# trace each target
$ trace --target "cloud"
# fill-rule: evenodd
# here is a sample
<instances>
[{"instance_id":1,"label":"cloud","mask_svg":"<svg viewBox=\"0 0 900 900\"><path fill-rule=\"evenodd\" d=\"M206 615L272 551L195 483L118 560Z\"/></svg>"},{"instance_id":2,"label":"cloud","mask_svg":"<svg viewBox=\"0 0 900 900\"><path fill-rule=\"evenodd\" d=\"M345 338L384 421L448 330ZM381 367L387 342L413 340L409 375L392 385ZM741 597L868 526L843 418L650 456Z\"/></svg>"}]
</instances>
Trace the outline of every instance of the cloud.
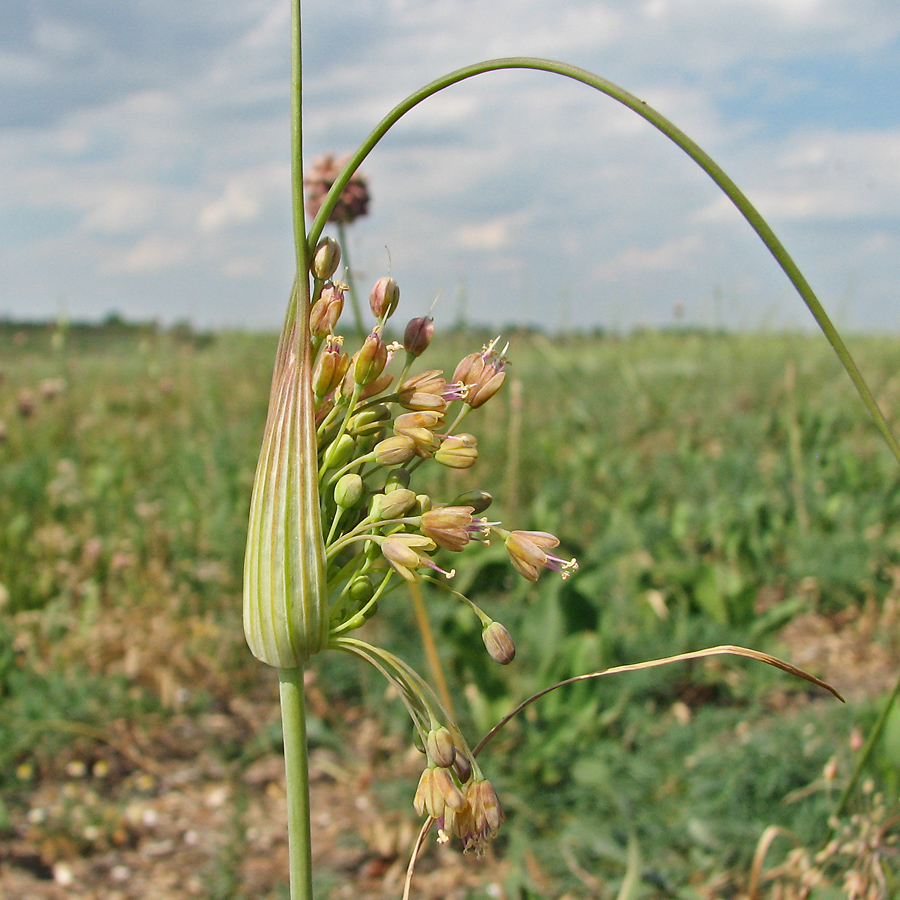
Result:
<instances>
[{"instance_id":1,"label":"cloud","mask_svg":"<svg viewBox=\"0 0 900 900\"><path fill-rule=\"evenodd\" d=\"M50 311L67 295L73 315L110 304L148 314L223 324L279 325L291 264L288 102L288 4L280 0L225 0L212 6L163 0L62 5L6 0L0 46L0 310ZM900 72L900 25L891 0L444 0L346 0L337 15L332 0L304 0L305 153L351 150L403 96L438 75L481 58L520 53L565 58L613 79L656 106L708 149L786 236L818 284L856 284L861 320L894 322L892 285L898 280L900 115L890 101ZM722 286L740 296L784 293L783 276L768 266L754 236L695 165L638 117L582 86L533 72L484 75L447 90L405 117L363 165L371 181L372 215L350 229L351 255L361 278L376 278L390 266L411 305L457 294L461 280L468 286L471 316L503 321L523 314L522 296L543 297L524 314L537 316L577 285L585 321L609 316L611 297L642 296L622 314L667 320L676 299L689 309Z\"/></svg>"}]
</instances>

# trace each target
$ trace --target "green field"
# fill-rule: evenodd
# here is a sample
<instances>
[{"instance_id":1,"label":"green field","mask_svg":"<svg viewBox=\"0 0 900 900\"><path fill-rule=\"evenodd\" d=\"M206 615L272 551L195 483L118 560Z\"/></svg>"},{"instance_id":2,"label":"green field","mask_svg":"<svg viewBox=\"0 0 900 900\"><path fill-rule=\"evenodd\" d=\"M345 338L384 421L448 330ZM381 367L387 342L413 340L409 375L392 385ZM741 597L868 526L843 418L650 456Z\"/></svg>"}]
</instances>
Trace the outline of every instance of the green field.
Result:
<instances>
[{"instance_id":1,"label":"green field","mask_svg":"<svg viewBox=\"0 0 900 900\"><path fill-rule=\"evenodd\" d=\"M837 686L849 700L844 706L814 686L744 659L721 658L575 685L548 695L504 731L482 760L506 807L507 820L487 861L461 860L454 849L425 857L419 897L746 897L754 853L767 826L782 826L762 866L768 872L801 846L824 879L813 898L845 897L844 873L881 866L890 878L900 762L900 721L891 721L847 816L838 824L878 836L815 862L856 753L896 678L900 608L900 472L827 344L819 336L645 332L626 337L511 334L509 377L502 393L466 425L479 436L479 463L473 470L443 472L434 492L446 497L477 486L495 495L491 515L513 527L554 532L581 569L566 583L547 574L535 586L515 578L499 545L456 558L456 585L510 630L519 649L515 664L500 670L484 652L477 622L453 597L427 592L425 599L457 710L473 742L515 704L542 687L580 673L727 642L783 655ZM0 325L0 897L57 897L61 885L80 897L284 898L283 823L279 817L277 686L242 642L240 581L250 491L264 423L276 338L232 333L207 336L113 323L101 328ZM321 896L398 896L414 822L415 757L404 710L373 674L329 654L312 664L314 800L329 812L318 821ZM900 340L860 337L849 344L889 421L898 419ZM412 606L398 590L367 629L426 671ZM485 334L438 333L427 363L452 370L460 356L480 348ZM805 897L787 876L761 885L758 896Z\"/></svg>"}]
</instances>

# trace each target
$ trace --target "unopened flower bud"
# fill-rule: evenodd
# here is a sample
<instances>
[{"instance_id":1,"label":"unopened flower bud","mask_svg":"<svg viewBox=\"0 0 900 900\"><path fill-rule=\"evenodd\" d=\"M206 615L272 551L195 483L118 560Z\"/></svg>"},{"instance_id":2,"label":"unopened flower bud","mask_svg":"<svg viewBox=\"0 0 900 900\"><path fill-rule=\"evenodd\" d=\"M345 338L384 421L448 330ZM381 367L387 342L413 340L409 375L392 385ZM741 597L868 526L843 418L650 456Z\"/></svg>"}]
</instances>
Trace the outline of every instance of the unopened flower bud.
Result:
<instances>
[{"instance_id":1,"label":"unopened flower bud","mask_svg":"<svg viewBox=\"0 0 900 900\"><path fill-rule=\"evenodd\" d=\"M374 592L374 588L370 578L366 575L357 575L350 583L348 590L348 595L352 603L358 608L362 606L371 599Z\"/></svg>"},{"instance_id":2,"label":"unopened flower bud","mask_svg":"<svg viewBox=\"0 0 900 900\"><path fill-rule=\"evenodd\" d=\"M400 292L397 282L392 278L385 276L377 280L370 293L370 307L377 320L383 321L390 317L399 303Z\"/></svg>"},{"instance_id":3,"label":"unopened flower bud","mask_svg":"<svg viewBox=\"0 0 900 900\"><path fill-rule=\"evenodd\" d=\"M416 496L414 492L404 488L399 488L385 494L381 494L373 496L373 512L377 512L377 518L383 520L394 519L404 515L415 502Z\"/></svg>"},{"instance_id":4,"label":"unopened flower bud","mask_svg":"<svg viewBox=\"0 0 900 900\"><path fill-rule=\"evenodd\" d=\"M332 277L341 260L341 250L337 241L330 237L325 237L319 243L314 252L311 265L311 270L314 278L324 281Z\"/></svg>"},{"instance_id":5,"label":"unopened flower bud","mask_svg":"<svg viewBox=\"0 0 900 900\"><path fill-rule=\"evenodd\" d=\"M324 455L323 464L323 469L338 469L347 463L351 459L355 446L355 439L350 435L345 433L340 437L338 441L332 443Z\"/></svg>"},{"instance_id":6,"label":"unopened flower bud","mask_svg":"<svg viewBox=\"0 0 900 900\"><path fill-rule=\"evenodd\" d=\"M433 317L425 316L412 319L406 326L403 343L405 349L411 356L420 357L428 347L433 337L434 331Z\"/></svg>"},{"instance_id":7,"label":"unopened flower bud","mask_svg":"<svg viewBox=\"0 0 900 900\"><path fill-rule=\"evenodd\" d=\"M346 285L329 282L323 287L319 297L312 306L310 313L310 333L315 337L321 339L333 333L344 306L344 293Z\"/></svg>"},{"instance_id":8,"label":"unopened flower bud","mask_svg":"<svg viewBox=\"0 0 900 900\"><path fill-rule=\"evenodd\" d=\"M492 495L487 492L480 490L472 490L460 494L451 502L450 506L467 506L472 507L473 514L477 515L489 508L492 502Z\"/></svg>"},{"instance_id":9,"label":"unopened flower bud","mask_svg":"<svg viewBox=\"0 0 900 900\"><path fill-rule=\"evenodd\" d=\"M471 778L472 770L471 764L467 756L461 752L457 752L453 762L452 767L458 778L461 784L465 784Z\"/></svg>"},{"instance_id":10,"label":"unopened flower bud","mask_svg":"<svg viewBox=\"0 0 900 900\"><path fill-rule=\"evenodd\" d=\"M365 386L371 384L383 373L387 360L387 348L381 337L376 331L367 336L363 345L353 358L351 364L351 371L354 382L358 385Z\"/></svg>"},{"instance_id":11,"label":"unopened flower bud","mask_svg":"<svg viewBox=\"0 0 900 900\"><path fill-rule=\"evenodd\" d=\"M478 454L476 445L478 440L471 434L463 433L458 435L448 437L442 441L434 456L439 463L448 467L458 469L467 469L475 464Z\"/></svg>"},{"instance_id":12,"label":"unopened flower bud","mask_svg":"<svg viewBox=\"0 0 900 900\"><path fill-rule=\"evenodd\" d=\"M374 447L375 458L379 465L388 467L401 466L410 461L416 454L416 444L413 439L405 435L396 435L382 441Z\"/></svg>"},{"instance_id":13,"label":"unopened flower bud","mask_svg":"<svg viewBox=\"0 0 900 900\"><path fill-rule=\"evenodd\" d=\"M399 488L407 488L410 481L410 473L408 469L402 468L396 468L389 473L385 482L384 492L388 493Z\"/></svg>"},{"instance_id":14,"label":"unopened flower bud","mask_svg":"<svg viewBox=\"0 0 900 900\"><path fill-rule=\"evenodd\" d=\"M347 431L357 436L366 436L380 433L391 416L389 408L383 404L378 404L362 411L351 417L347 424Z\"/></svg>"},{"instance_id":15,"label":"unopened flower bud","mask_svg":"<svg viewBox=\"0 0 900 900\"><path fill-rule=\"evenodd\" d=\"M482 632L483 641L489 654L494 660L503 665L509 664L515 657L515 646L506 628L498 622L493 621Z\"/></svg>"},{"instance_id":16,"label":"unopened flower bud","mask_svg":"<svg viewBox=\"0 0 900 900\"><path fill-rule=\"evenodd\" d=\"M337 505L342 508L347 509L352 507L358 503L363 494L364 488L363 482L361 476L355 473L347 473L340 478L335 487L334 494L334 498Z\"/></svg>"},{"instance_id":17,"label":"unopened flower bud","mask_svg":"<svg viewBox=\"0 0 900 900\"><path fill-rule=\"evenodd\" d=\"M450 767L453 763L456 755L456 748L450 731L445 726L441 726L428 733L426 747L429 758L438 766L444 768Z\"/></svg>"}]
</instances>

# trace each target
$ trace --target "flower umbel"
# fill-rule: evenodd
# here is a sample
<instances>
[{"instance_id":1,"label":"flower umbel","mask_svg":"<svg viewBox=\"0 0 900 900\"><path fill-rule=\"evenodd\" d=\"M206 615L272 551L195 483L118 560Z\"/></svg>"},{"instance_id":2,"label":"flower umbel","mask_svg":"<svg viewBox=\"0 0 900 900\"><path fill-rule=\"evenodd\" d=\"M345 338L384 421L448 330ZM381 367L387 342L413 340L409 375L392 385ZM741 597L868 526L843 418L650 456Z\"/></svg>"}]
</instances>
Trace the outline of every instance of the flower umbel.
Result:
<instances>
[{"instance_id":1,"label":"flower umbel","mask_svg":"<svg viewBox=\"0 0 900 900\"><path fill-rule=\"evenodd\" d=\"M472 489L447 503L435 501L410 483L430 461L454 469L469 469L478 461L477 438L469 432L446 433L494 395L504 383L506 358L493 343L462 360L449 384L438 369L410 370L430 347L435 328L430 316L411 320L401 344L386 344L383 333L399 302L400 290L393 278L379 278L370 294L370 308L377 322L353 352L345 350L348 335L339 333L345 286L331 279L342 252L331 239L321 244L311 260L311 297L298 289L279 346L265 436L253 496L245 573L245 630L253 654L278 668L298 668L323 649L341 649L370 662L395 684L413 720L428 760L415 794L415 810L443 821L441 835L459 837L465 849L480 853L499 827L503 814L496 793L480 771L457 726L419 675L389 651L351 637L402 584L426 581L445 586L454 573L440 558L488 541L493 531L505 540L514 567L531 581L546 567L569 573L576 566L549 553L559 540L542 532L507 531L479 516L491 503L490 493ZM486 651L504 666L514 660L515 646L507 630L460 593L450 591L480 618Z\"/></svg>"}]
</instances>

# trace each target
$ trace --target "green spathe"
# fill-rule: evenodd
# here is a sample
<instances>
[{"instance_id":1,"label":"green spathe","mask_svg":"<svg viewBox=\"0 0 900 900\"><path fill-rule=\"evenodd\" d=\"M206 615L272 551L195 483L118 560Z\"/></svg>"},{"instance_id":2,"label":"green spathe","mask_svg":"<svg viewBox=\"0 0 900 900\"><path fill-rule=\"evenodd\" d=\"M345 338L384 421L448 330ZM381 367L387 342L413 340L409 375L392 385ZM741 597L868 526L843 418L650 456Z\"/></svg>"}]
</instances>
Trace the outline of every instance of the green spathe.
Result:
<instances>
[{"instance_id":1,"label":"green spathe","mask_svg":"<svg viewBox=\"0 0 900 900\"><path fill-rule=\"evenodd\" d=\"M295 299L283 332L276 361L265 432L253 488L244 571L243 621L246 638L252 653L263 662L283 669L301 666L328 645L328 618L325 585L325 554L319 508L313 398L310 379L311 359L308 326Z\"/></svg>"}]
</instances>

